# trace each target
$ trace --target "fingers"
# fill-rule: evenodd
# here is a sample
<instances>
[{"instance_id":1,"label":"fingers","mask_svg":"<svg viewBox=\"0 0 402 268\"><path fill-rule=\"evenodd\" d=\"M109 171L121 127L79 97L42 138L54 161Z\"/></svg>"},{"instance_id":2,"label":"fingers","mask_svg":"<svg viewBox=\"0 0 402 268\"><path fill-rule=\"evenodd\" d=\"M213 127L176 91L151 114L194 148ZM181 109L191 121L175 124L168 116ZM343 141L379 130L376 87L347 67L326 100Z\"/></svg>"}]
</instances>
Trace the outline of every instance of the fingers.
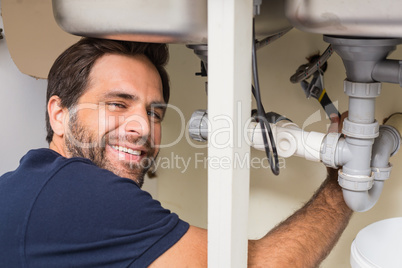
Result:
<instances>
[{"instance_id":1,"label":"fingers","mask_svg":"<svg viewBox=\"0 0 402 268\"><path fill-rule=\"evenodd\" d=\"M331 123L328 129L328 133L335 132L339 132L339 125L340 119L337 114L334 113L330 115L330 119Z\"/></svg>"},{"instance_id":2,"label":"fingers","mask_svg":"<svg viewBox=\"0 0 402 268\"><path fill-rule=\"evenodd\" d=\"M343 113L342 113L339 126L338 132L341 133L342 131L342 130L344 119L348 117L348 111L347 111Z\"/></svg>"},{"instance_id":3,"label":"fingers","mask_svg":"<svg viewBox=\"0 0 402 268\"><path fill-rule=\"evenodd\" d=\"M340 119L337 114L334 113L330 115L330 119L331 123L328 129L328 133L335 132L341 133L342 132L342 128L344 119L348 117L348 111L347 111L343 113L342 114Z\"/></svg>"}]
</instances>

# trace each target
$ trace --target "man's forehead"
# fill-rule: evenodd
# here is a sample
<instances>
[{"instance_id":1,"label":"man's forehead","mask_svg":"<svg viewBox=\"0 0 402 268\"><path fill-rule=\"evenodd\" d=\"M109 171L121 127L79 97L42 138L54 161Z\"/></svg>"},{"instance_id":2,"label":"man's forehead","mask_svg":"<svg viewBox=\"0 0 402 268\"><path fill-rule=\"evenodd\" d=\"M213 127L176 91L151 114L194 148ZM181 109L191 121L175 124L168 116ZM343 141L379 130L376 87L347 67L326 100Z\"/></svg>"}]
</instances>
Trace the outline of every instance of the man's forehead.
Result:
<instances>
[{"instance_id":1,"label":"man's forehead","mask_svg":"<svg viewBox=\"0 0 402 268\"><path fill-rule=\"evenodd\" d=\"M91 70L89 77L87 89L90 89L94 87L106 87L102 89L107 91L105 94L117 96L117 94L127 94L136 95L135 92L142 93L147 93L147 91L155 96L160 95L160 101L163 101L163 89L162 80L157 69L145 55L141 54L133 56L129 55L111 54L106 54L97 60Z\"/></svg>"}]
</instances>

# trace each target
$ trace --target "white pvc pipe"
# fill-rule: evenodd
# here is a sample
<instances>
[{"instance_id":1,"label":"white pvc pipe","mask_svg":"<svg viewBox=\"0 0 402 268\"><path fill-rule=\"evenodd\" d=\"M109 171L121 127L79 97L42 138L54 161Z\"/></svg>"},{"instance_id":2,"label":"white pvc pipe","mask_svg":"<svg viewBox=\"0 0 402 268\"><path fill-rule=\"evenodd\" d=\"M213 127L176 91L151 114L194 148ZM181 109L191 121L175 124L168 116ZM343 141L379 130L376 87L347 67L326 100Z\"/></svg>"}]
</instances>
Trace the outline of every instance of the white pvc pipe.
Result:
<instances>
[{"instance_id":1,"label":"white pvc pipe","mask_svg":"<svg viewBox=\"0 0 402 268\"><path fill-rule=\"evenodd\" d=\"M277 149L278 155L285 158L292 156L299 156L311 161L321 161L320 153L321 145L326 134L315 132L309 132L299 128L296 124L286 120L283 120L275 124L270 124ZM248 132L248 136L251 144L250 145L259 150L264 150L264 144L260 124L253 122L249 124Z\"/></svg>"},{"instance_id":2,"label":"white pvc pipe","mask_svg":"<svg viewBox=\"0 0 402 268\"><path fill-rule=\"evenodd\" d=\"M282 157L298 156L313 161L321 161L321 147L325 138L326 134L314 132L308 132L301 129L295 124L287 120L283 120L275 124L271 124L272 133L277 147L278 155ZM369 210L375 205L379 198L383 189L384 181L389 177L382 174L381 180L374 180L373 184L371 189L364 191L354 191L343 188L343 195L346 203L353 211L362 212ZM372 157L371 166L375 170L389 167L388 162L391 155L399 145L399 138L395 135L384 129L375 141L373 148ZM351 161L352 158L360 158L360 153L368 154L361 150L361 148L369 148L372 146L361 146L360 151L355 149L360 147L355 144L348 143L342 138L337 147L337 159L341 153L344 159L349 159L345 162ZM250 145L259 150L264 150L264 146L260 124L255 122L251 122L248 128L248 134ZM358 173L354 177L359 178ZM363 142L371 142L363 140ZM354 147L352 151L350 147Z\"/></svg>"},{"instance_id":3,"label":"white pvc pipe","mask_svg":"<svg viewBox=\"0 0 402 268\"><path fill-rule=\"evenodd\" d=\"M362 212L369 210L376 204L381 194L385 180L389 178L389 171L383 172L376 174L375 173L385 169L390 170L389 161L390 156L399 148L400 138L396 130L390 130L388 126L381 129L379 137L375 139L374 146L371 146L371 140L364 140L352 139L347 142L342 137L337 145L336 155L334 154L335 161L339 166L340 160L343 164L348 163L355 167L360 167L359 171L364 171L365 174L356 173L356 170L348 168L349 176L357 181L361 178L365 181L371 176L365 173L371 173L371 169L367 170L360 168L365 164L360 162L362 161L370 163L370 155L372 156L371 165L370 165L374 172L374 181L366 183L372 183L372 187L368 190L354 190L343 188L343 194L345 202L353 211ZM298 156L313 161L321 161L321 148L326 134L314 132L308 132L301 129L295 124L287 120L283 120L275 124L270 124L275 142L277 147L278 155L282 157ZM259 150L264 150L264 146L260 124L251 121L248 128L248 134L250 145Z\"/></svg>"}]
</instances>

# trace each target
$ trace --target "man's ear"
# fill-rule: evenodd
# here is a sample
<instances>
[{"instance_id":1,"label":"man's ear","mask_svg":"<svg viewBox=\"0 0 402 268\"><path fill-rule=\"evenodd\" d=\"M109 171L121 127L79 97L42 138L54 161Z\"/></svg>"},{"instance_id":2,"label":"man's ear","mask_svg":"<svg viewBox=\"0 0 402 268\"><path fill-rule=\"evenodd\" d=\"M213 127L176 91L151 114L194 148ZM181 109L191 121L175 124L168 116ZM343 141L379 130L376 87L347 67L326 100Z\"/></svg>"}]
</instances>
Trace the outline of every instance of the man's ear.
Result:
<instances>
[{"instance_id":1,"label":"man's ear","mask_svg":"<svg viewBox=\"0 0 402 268\"><path fill-rule=\"evenodd\" d=\"M67 109L62 107L60 98L59 97L54 95L49 100L47 107L48 112L49 116L49 121L54 133L54 135L61 137L63 137L65 133L65 120L69 117L65 117L69 114Z\"/></svg>"}]
</instances>

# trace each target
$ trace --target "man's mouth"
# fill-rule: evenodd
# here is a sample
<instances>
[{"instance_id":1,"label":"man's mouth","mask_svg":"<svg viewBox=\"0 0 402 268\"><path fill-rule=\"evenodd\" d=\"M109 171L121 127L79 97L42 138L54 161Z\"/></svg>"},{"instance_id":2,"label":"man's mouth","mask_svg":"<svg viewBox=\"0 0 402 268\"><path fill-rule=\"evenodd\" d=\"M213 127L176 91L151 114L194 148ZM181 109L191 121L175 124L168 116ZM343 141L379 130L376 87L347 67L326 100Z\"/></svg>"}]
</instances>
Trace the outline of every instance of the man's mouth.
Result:
<instances>
[{"instance_id":1,"label":"man's mouth","mask_svg":"<svg viewBox=\"0 0 402 268\"><path fill-rule=\"evenodd\" d=\"M133 149L120 146L111 145L112 148L118 151L130 154L136 156L140 156L142 154L141 150L133 150Z\"/></svg>"}]
</instances>

